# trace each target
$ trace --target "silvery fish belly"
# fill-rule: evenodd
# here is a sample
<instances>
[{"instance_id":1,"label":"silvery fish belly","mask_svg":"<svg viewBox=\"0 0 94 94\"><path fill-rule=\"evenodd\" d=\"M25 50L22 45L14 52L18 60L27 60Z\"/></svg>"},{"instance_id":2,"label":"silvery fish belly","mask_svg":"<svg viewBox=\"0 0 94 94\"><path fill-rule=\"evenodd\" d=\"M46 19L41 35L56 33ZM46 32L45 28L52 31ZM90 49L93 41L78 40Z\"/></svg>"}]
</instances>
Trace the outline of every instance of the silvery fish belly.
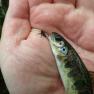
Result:
<instances>
[{"instance_id":1,"label":"silvery fish belly","mask_svg":"<svg viewBox=\"0 0 94 94\"><path fill-rule=\"evenodd\" d=\"M86 68L79 56L73 47L60 35L54 32L49 36L48 40L49 38L51 48L56 61L57 66L62 80L64 85L66 94L93 94L91 79L89 73Z\"/></svg>"}]
</instances>

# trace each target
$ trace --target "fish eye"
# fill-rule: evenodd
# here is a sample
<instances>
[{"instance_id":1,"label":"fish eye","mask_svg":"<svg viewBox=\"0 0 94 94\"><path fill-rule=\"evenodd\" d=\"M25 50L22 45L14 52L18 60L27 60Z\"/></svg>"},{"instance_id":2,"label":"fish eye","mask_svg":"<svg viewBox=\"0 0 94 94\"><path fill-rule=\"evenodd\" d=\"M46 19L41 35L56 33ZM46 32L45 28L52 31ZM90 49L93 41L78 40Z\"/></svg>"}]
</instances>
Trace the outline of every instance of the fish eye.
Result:
<instances>
[{"instance_id":1,"label":"fish eye","mask_svg":"<svg viewBox=\"0 0 94 94\"><path fill-rule=\"evenodd\" d=\"M55 44L58 48L59 46L59 48L64 46L64 42L62 41L55 43Z\"/></svg>"},{"instance_id":2,"label":"fish eye","mask_svg":"<svg viewBox=\"0 0 94 94\"><path fill-rule=\"evenodd\" d=\"M66 55L67 55L68 52L68 48L64 46L65 47L63 47L60 49L63 54Z\"/></svg>"}]
</instances>

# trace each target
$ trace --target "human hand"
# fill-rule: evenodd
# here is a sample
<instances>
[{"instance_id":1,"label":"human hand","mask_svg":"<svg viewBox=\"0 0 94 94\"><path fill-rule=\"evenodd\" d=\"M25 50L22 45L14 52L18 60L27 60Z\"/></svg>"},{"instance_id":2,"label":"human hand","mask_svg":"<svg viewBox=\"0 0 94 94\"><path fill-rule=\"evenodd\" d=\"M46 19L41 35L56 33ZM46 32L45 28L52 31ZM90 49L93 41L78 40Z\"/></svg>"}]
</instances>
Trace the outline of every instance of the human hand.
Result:
<instances>
[{"instance_id":1,"label":"human hand","mask_svg":"<svg viewBox=\"0 0 94 94\"><path fill-rule=\"evenodd\" d=\"M4 25L3 30L1 41L0 49L2 49L0 52L0 64L3 75L7 86L9 90L10 94L51 94L55 93L55 94L63 92L63 87L59 79L59 75L55 65L54 59L51 53L49 45L46 40L45 38L41 37L40 32L35 30L36 31L31 32L31 27L29 15L29 6L32 8L37 4L39 5L40 4L49 1L45 0L43 2L39 0L33 1L29 1L29 5L28 6L28 2L25 0L21 0L17 2L17 0L10 0L9 8L6 17Z\"/></svg>"},{"instance_id":2,"label":"human hand","mask_svg":"<svg viewBox=\"0 0 94 94\"><path fill-rule=\"evenodd\" d=\"M83 9L79 9L75 10L73 6L64 5L58 4L50 5L52 4L46 4L40 5L38 4L46 2L51 1L49 0L39 1L37 0L33 2L29 1L29 5L28 7L28 2L25 1L27 0L20 0L18 3L17 0L10 0L10 5L6 18L4 26L3 31L1 42L1 68L7 85L10 92L10 94L39 94L64 94L63 87L62 83L61 83L54 59L50 50L49 44L47 40L39 35L40 31L37 31L31 32L31 26L37 28L41 29L50 33L54 31L62 33L69 40L79 53L83 60L86 65L89 63L88 69L91 71L94 71L93 69L94 65L93 64L94 60L93 59L94 55L92 51L94 50L93 47L93 43L92 45L91 40L93 41L93 37L91 35L90 37L91 39L86 39L87 32L89 36L91 33L91 27L85 25L89 25L89 21L93 19L93 12L88 15L87 11ZM90 43L87 47L87 44L81 45L86 42L86 40ZM80 38L85 38L79 41L81 32L83 32L83 34ZM29 19L29 7L32 6L30 9L30 22ZM73 36L69 36L71 32ZM82 20L78 20L78 16L79 14L79 19L81 19ZM87 62L89 59L91 62ZM84 10L84 15L83 13Z\"/></svg>"}]
</instances>

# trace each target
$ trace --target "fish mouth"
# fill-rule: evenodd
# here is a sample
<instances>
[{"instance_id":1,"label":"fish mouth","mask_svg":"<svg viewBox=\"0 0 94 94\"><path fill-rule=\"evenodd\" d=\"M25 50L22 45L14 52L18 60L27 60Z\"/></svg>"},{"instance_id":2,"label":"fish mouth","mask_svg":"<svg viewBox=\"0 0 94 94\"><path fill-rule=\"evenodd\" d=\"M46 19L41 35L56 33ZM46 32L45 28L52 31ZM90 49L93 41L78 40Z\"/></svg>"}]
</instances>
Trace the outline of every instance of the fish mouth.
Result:
<instances>
[{"instance_id":1,"label":"fish mouth","mask_svg":"<svg viewBox=\"0 0 94 94\"><path fill-rule=\"evenodd\" d=\"M62 39L63 39L61 35L55 32L53 32L50 34L49 34L46 32L42 31L47 39L51 39L50 40L55 42L62 41Z\"/></svg>"},{"instance_id":2,"label":"fish mouth","mask_svg":"<svg viewBox=\"0 0 94 94\"><path fill-rule=\"evenodd\" d=\"M57 42L62 41L62 36L55 32L52 32L50 36L52 41L53 41Z\"/></svg>"}]
</instances>

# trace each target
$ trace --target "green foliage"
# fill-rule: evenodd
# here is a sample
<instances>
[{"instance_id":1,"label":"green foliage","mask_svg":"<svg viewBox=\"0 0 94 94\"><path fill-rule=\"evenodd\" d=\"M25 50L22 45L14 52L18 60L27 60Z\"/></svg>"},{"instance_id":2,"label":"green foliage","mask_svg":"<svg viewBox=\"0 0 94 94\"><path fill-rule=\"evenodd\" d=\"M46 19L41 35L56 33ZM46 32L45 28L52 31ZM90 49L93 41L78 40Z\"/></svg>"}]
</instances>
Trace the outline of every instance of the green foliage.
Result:
<instances>
[{"instance_id":1,"label":"green foliage","mask_svg":"<svg viewBox=\"0 0 94 94\"><path fill-rule=\"evenodd\" d=\"M4 13L6 13L8 6L8 4L9 0L1 0L1 4L4 11Z\"/></svg>"},{"instance_id":2,"label":"green foliage","mask_svg":"<svg viewBox=\"0 0 94 94\"><path fill-rule=\"evenodd\" d=\"M8 4L9 0L1 0L0 9L0 36L1 34L2 28L5 16L8 8Z\"/></svg>"}]
</instances>

